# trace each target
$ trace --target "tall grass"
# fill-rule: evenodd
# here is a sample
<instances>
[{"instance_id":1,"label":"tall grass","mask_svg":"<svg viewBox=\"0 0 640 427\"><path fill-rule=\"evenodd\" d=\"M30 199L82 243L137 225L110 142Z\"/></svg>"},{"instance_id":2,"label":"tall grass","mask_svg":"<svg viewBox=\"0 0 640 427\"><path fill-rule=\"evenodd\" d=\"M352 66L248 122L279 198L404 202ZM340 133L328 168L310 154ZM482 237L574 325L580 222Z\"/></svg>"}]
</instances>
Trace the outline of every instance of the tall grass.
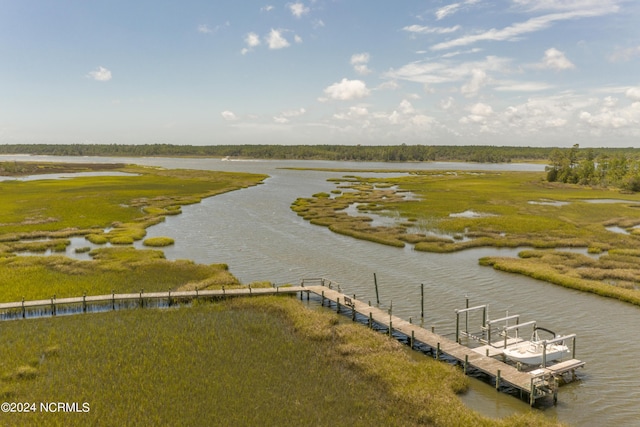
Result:
<instances>
[{"instance_id":1,"label":"tall grass","mask_svg":"<svg viewBox=\"0 0 640 427\"><path fill-rule=\"evenodd\" d=\"M222 303L161 310L137 310L3 323L3 341L14 350L0 361L0 386L5 398L16 401L89 402L91 412L70 414L3 414L3 422L14 425L304 425L409 426L413 425L542 426L556 424L539 415L525 414L502 420L490 420L464 407L455 394L465 388L466 379L458 369L425 357L416 360L401 344L360 325L338 322L335 313L306 310L296 299L271 297L238 299Z\"/></svg>"}]
</instances>

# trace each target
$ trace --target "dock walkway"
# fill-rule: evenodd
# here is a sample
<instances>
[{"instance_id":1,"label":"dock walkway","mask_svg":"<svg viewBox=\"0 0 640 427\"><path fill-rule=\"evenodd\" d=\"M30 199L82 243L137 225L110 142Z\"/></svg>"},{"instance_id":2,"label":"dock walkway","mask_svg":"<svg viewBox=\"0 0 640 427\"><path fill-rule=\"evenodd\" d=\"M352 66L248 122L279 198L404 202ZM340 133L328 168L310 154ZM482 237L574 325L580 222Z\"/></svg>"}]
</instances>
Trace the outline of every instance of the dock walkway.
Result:
<instances>
[{"instance_id":1,"label":"dock walkway","mask_svg":"<svg viewBox=\"0 0 640 427\"><path fill-rule=\"evenodd\" d=\"M143 307L152 305L154 301L165 301L166 306L171 306L173 301L187 301L201 298L206 299L257 295L300 294L300 298L311 293L321 298L323 304L331 302L337 307L337 311L350 309L354 320L356 312L368 318L371 326L373 322L389 330L389 336L394 332L398 332L410 338L412 349L417 341L432 348L437 359L444 355L454 359L463 366L465 374L471 369L479 370L493 379L497 390L502 386L511 386L520 391L521 399L526 393L532 406L538 398L552 395L555 403L557 399L558 384L557 378L567 372L575 373L576 369L584 366L584 362L574 359L527 372L518 370L513 366L491 357L494 353L482 353L391 314L387 311L377 308L323 285L304 286L304 281L301 286L285 286L265 288L241 288L213 290L176 291L158 292L97 295L58 299L54 297L42 300L0 303L0 320L31 317L29 313L38 310L37 316L55 316L60 313L69 314L86 312L97 306L107 310L120 308L124 302L126 307L137 306Z\"/></svg>"},{"instance_id":2,"label":"dock walkway","mask_svg":"<svg viewBox=\"0 0 640 427\"><path fill-rule=\"evenodd\" d=\"M465 373L471 368L483 372L495 381L495 386L497 390L502 385L511 386L528 395L530 405L534 404L537 399L548 396L553 396L555 402L557 398L558 385L557 380L558 376L584 366L584 362L574 359L569 360L543 368L527 372L518 370L516 367L475 351L452 340L411 323L388 312L323 286L310 286L305 289L319 296L336 304L338 308L348 306L354 313L358 313L389 330L399 332L410 338L412 347L415 341L420 342L434 349L437 358L444 354L458 361L463 367Z\"/></svg>"}]
</instances>

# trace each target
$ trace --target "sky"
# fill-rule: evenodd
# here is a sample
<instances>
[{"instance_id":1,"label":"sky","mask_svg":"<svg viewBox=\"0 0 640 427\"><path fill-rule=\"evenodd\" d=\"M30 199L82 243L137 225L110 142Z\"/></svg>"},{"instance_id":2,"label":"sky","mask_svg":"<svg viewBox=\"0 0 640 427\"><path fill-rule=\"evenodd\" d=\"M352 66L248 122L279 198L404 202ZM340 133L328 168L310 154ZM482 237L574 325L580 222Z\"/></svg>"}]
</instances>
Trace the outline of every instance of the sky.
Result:
<instances>
[{"instance_id":1,"label":"sky","mask_svg":"<svg viewBox=\"0 0 640 427\"><path fill-rule=\"evenodd\" d=\"M164 0L0 0L0 144L33 143L60 144L169 144L218 145L222 144L471 145L618 147L640 147L640 0L428 0L306 0L302 1Z\"/></svg>"}]
</instances>

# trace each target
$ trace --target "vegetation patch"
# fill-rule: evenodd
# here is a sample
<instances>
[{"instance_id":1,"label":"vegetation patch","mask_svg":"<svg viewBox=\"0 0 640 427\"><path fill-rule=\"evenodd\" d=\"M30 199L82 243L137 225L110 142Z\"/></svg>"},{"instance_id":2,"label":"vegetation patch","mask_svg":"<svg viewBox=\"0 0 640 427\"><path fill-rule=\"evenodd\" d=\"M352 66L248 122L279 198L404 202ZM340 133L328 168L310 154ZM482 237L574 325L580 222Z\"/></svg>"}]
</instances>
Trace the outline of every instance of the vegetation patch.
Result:
<instances>
[{"instance_id":1,"label":"vegetation patch","mask_svg":"<svg viewBox=\"0 0 640 427\"><path fill-rule=\"evenodd\" d=\"M169 237L151 237L153 238L148 238L143 241L144 246L155 247L164 247L169 246L174 244L174 239L173 239Z\"/></svg>"}]
</instances>

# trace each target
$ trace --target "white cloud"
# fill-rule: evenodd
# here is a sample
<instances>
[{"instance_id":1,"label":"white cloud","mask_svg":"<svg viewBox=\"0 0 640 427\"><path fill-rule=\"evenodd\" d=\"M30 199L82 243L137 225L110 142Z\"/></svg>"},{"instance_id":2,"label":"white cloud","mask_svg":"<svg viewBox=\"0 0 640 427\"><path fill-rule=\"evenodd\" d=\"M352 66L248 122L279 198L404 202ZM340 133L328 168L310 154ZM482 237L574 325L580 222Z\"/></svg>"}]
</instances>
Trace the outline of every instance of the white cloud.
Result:
<instances>
[{"instance_id":1,"label":"white cloud","mask_svg":"<svg viewBox=\"0 0 640 427\"><path fill-rule=\"evenodd\" d=\"M577 9L559 13L554 13L535 17L523 22L515 23L502 29L497 29L493 28L482 33L463 36L455 39L433 45L431 50L442 50L454 47L469 45L481 41L496 41L515 40L525 34L543 30L549 27L554 23L560 21L601 16L607 14L617 12L619 8L615 5L608 4L604 4L600 6L596 5L592 7L584 9Z\"/></svg>"},{"instance_id":2,"label":"white cloud","mask_svg":"<svg viewBox=\"0 0 640 427\"><path fill-rule=\"evenodd\" d=\"M461 93L468 97L477 95L479 91L482 87L486 85L489 79L485 71L481 69L476 68L471 71L471 78L469 82L461 87Z\"/></svg>"},{"instance_id":3,"label":"white cloud","mask_svg":"<svg viewBox=\"0 0 640 427\"><path fill-rule=\"evenodd\" d=\"M492 107L486 104L482 103L477 103L468 108L472 115L481 116L486 117L494 113Z\"/></svg>"},{"instance_id":4,"label":"white cloud","mask_svg":"<svg viewBox=\"0 0 640 427\"><path fill-rule=\"evenodd\" d=\"M394 80L389 80L379 85L376 89L379 90L396 90L400 88L400 85Z\"/></svg>"},{"instance_id":5,"label":"white cloud","mask_svg":"<svg viewBox=\"0 0 640 427\"><path fill-rule=\"evenodd\" d=\"M97 81L108 81L112 79L112 75L111 71L101 66L99 66L97 70L92 71L88 73L88 77L89 77Z\"/></svg>"},{"instance_id":6,"label":"white cloud","mask_svg":"<svg viewBox=\"0 0 640 427\"><path fill-rule=\"evenodd\" d=\"M640 87L633 87L628 89L625 93L626 97L634 101L640 101Z\"/></svg>"},{"instance_id":7,"label":"white cloud","mask_svg":"<svg viewBox=\"0 0 640 427\"><path fill-rule=\"evenodd\" d=\"M554 48L549 48L551 49L546 50L542 62L541 67L553 69L558 70L564 70L571 69L575 68L575 65L567 59L564 53Z\"/></svg>"},{"instance_id":8,"label":"white cloud","mask_svg":"<svg viewBox=\"0 0 640 427\"><path fill-rule=\"evenodd\" d=\"M298 44L299 44L303 43L303 39L298 35L294 35L294 42Z\"/></svg>"},{"instance_id":9,"label":"white cloud","mask_svg":"<svg viewBox=\"0 0 640 427\"><path fill-rule=\"evenodd\" d=\"M453 3L442 7L436 10L435 15L437 20L440 20L459 11L464 5L471 5L479 2L479 0L467 0L462 3Z\"/></svg>"},{"instance_id":10,"label":"white cloud","mask_svg":"<svg viewBox=\"0 0 640 427\"><path fill-rule=\"evenodd\" d=\"M202 24L198 26L197 31L202 34L212 34L216 33L221 30L230 26L230 22L226 21L224 24L220 25L216 25L213 29L211 28L206 24Z\"/></svg>"},{"instance_id":11,"label":"white cloud","mask_svg":"<svg viewBox=\"0 0 640 427\"><path fill-rule=\"evenodd\" d=\"M248 47L252 48L260 45L261 44L259 36L255 33L251 32L246 35L245 39L245 43L246 43Z\"/></svg>"},{"instance_id":12,"label":"white cloud","mask_svg":"<svg viewBox=\"0 0 640 427\"><path fill-rule=\"evenodd\" d=\"M622 49L616 49L609 57L610 62L624 62L628 61L637 56L640 56L640 45L634 47Z\"/></svg>"},{"instance_id":13,"label":"white cloud","mask_svg":"<svg viewBox=\"0 0 640 427\"><path fill-rule=\"evenodd\" d=\"M454 3L440 8L435 12L436 20L440 20L451 14L455 13L461 6L461 4L459 3Z\"/></svg>"},{"instance_id":14,"label":"white cloud","mask_svg":"<svg viewBox=\"0 0 640 427\"><path fill-rule=\"evenodd\" d=\"M221 116L226 120L229 121L233 121L237 120L237 116L231 111L226 110L226 111L221 112Z\"/></svg>"},{"instance_id":15,"label":"white cloud","mask_svg":"<svg viewBox=\"0 0 640 427\"><path fill-rule=\"evenodd\" d=\"M549 89L553 88L553 85L547 83L541 82L527 82L505 81L501 81L495 88L495 90L500 91L532 92L540 91Z\"/></svg>"},{"instance_id":16,"label":"white cloud","mask_svg":"<svg viewBox=\"0 0 640 427\"><path fill-rule=\"evenodd\" d=\"M370 91L362 80L349 80L344 78L339 82L331 85L324 89L324 93L329 99L342 100L349 100L361 98L368 96Z\"/></svg>"},{"instance_id":17,"label":"white cloud","mask_svg":"<svg viewBox=\"0 0 640 427\"><path fill-rule=\"evenodd\" d=\"M416 111L415 110L412 104L408 100L404 99L403 99L400 104L398 108L402 114L412 114Z\"/></svg>"},{"instance_id":18,"label":"white cloud","mask_svg":"<svg viewBox=\"0 0 640 427\"><path fill-rule=\"evenodd\" d=\"M432 27L416 25L412 25L403 27L403 30L414 34L445 34L457 31L461 28L460 25L458 25L451 27Z\"/></svg>"},{"instance_id":19,"label":"white cloud","mask_svg":"<svg viewBox=\"0 0 640 427\"><path fill-rule=\"evenodd\" d=\"M309 13L310 9L300 2L296 2L298 3L292 3L288 4L288 7L290 11L294 17L298 18Z\"/></svg>"},{"instance_id":20,"label":"white cloud","mask_svg":"<svg viewBox=\"0 0 640 427\"><path fill-rule=\"evenodd\" d=\"M270 33L265 38L270 50L271 49L275 50L280 49L288 47L290 44L282 35L283 30L279 30L271 29Z\"/></svg>"},{"instance_id":21,"label":"white cloud","mask_svg":"<svg viewBox=\"0 0 640 427\"><path fill-rule=\"evenodd\" d=\"M361 75L365 75L371 73L371 71L368 67L368 63L370 59L369 53L361 53L352 55L350 62L353 66L356 72Z\"/></svg>"},{"instance_id":22,"label":"white cloud","mask_svg":"<svg viewBox=\"0 0 640 427\"><path fill-rule=\"evenodd\" d=\"M407 64L396 70L392 70L382 75L387 78L410 81L430 85L446 83L458 82L470 79L464 88L465 94L472 95L476 93L482 86L492 81L489 76L489 72L494 72L505 73L509 72L510 59L491 56L487 56L484 60L459 63L454 63L449 61L431 62L415 62Z\"/></svg>"},{"instance_id":23,"label":"white cloud","mask_svg":"<svg viewBox=\"0 0 640 427\"><path fill-rule=\"evenodd\" d=\"M269 12L273 10L274 8L274 6L270 5L265 5L267 6L263 6L260 10L262 12Z\"/></svg>"}]
</instances>

